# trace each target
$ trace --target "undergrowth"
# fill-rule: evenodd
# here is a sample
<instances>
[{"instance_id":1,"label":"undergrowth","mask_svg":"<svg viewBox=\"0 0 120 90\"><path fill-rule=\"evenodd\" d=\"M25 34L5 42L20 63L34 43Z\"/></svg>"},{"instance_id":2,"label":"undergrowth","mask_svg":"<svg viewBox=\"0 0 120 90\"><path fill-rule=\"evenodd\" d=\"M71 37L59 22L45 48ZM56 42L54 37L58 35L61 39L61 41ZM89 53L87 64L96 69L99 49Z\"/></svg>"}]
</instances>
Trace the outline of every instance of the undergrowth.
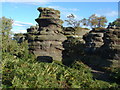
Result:
<instances>
[{"instance_id":1,"label":"undergrowth","mask_svg":"<svg viewBox=\"0 0 120 90\"><path fill-rule=\"evenodd\" d=\"M23 59L15 57L6 52L3 56L3 63L2 61L3 68L3 72L2 87L5 88L106 88L117 87L119 86L115 83L110 83L98 80L94 80L93 77L92 72L91 74L91 69L80 61L77 61L75 62L71 65L69 67L59 63L53 61L52 63L48 63L38 62L30 58L26 59L22 58Z\"/></svg>"},{"instance_id":2,"label":"undergrowth","mask_svg":"<svg viewBox=\"0 0 120 90\"><path fill-rule=\"evenodd\" d=\"M79 60L76 60L75 62L68 66L66 66L61 63L54 61L52 63L38 62L33 55L28 52L28 44L26 41L22 43L18 43L14 41L10 41L12 42L7 43L7 46L3 48L2 55L2 88L83 88L117 88L119 85L115 83L112 83L99 80L93 79L93 76L91 72L91 68L90 68Z\"/></svg>"}]
</instances>

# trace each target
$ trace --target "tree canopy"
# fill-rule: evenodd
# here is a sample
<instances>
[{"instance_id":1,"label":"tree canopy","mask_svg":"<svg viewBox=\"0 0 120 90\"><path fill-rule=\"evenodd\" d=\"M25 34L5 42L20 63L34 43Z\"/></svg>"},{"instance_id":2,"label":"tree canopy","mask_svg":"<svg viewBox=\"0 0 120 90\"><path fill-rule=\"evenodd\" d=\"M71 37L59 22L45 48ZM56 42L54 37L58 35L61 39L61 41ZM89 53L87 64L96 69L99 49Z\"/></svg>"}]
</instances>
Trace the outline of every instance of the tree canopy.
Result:
<instances>
[{"instance_id":1,"label":"tree canopy","mask_svg":"<svg viewBox=\"0 0 120 90\"><path fill-rule=\"evenodd\" d=\"M116 27L120 27L120 18L116 19L116 20L112 22L112 25L115 25Z\"/></svg>"},{"instance_id":2,"label":"tree canopy","mask_svg":"<svg viewBox=\"0 0 120 90\"><path fill-rule=\"evenodd\" d=\"M11 32L13 21L13 20L5 17L1 17L3 18L0 18L0 29L3 36L9 37L9 36Z\"/></svg>"},{"instance_id":3,"label":"tree canopy","mask_svg":"<svg viewBox=\"0 0 120 90\"><path fill-rule=\"evenodd\" d=\"M80 25L85 26L90 26L92 28L101 27L105 27L106 26L107 20L105 16L97 16L96 14L92 14L88 19L84 18L80 20L76 20L75 17L75 15L71 14L67 16L68 20L64 20L68 23L67 24L72 26L73 27L79 27Z\"/></svg>"},{"instance_id":4,"label":"tree canopy","mask_svg":"<svg viewBox=\"0 0 120 90\"><path fill-rule=\"evenodd\" d=\"M99 17L95 14L94 14L90 16L88 20L88 25L92 27L91 28L101 27L105 27L107 22L107 20L105 16L99 16Z\"/></svg>"},{"instance_id":5,"label":"tree canopy","mask_svg":"<svg viewBox=\"0 0 120 90\"><path fill-rule=\"evenodd\" d=\"M67 24L72 26L73 27L79 27L81 22L81 20L77 20L75 19L75 15L73 14L71 14L67 16L68 20L64 20L68 23Z\"/></svg>"}]
</instances>

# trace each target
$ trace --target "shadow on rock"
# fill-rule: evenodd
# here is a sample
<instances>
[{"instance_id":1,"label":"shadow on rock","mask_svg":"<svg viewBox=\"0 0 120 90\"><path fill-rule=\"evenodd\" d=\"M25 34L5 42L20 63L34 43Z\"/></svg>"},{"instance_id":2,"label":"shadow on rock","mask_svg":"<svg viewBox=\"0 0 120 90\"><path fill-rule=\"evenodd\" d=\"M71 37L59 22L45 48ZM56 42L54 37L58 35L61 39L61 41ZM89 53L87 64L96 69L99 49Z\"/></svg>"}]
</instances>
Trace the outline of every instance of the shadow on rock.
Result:
<instances>
[{"instance_id":1,"label":"shadow on rock","mask_svg":"<svg viewBox=\"0 0 120 90\"><path fill-rule=\"evenodd\" d=\"M82 43L77 39L73 37L68 37L67 40L64 41L63 44L64 51L62 53L62 62L64 65L68 65L68 66L75 62L75 61L80 60L80 57L83 52L84 44Z\"/></svg>"},{"instance_id":2,"label":"shadow on rock","mask_svg":"<svg viewBox=\"0 0 120 90\"><path fill-rule=\"evenodd\" d=\"M52 63L53 62L53 58L49 56L38 56L37 59L37 61L42 62Z\"/></svg>"}]
</instances>

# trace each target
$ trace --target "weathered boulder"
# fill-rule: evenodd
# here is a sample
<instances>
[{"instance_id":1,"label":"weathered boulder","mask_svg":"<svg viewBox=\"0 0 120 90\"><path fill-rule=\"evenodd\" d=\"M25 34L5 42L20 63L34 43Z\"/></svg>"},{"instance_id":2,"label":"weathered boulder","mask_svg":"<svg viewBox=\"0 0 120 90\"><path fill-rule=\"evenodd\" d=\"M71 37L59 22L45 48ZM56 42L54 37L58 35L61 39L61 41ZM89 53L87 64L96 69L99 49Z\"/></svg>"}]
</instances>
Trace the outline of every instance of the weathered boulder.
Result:
<instances>
[{"instance_id":1,"label":"weathered boulder","mask_svg":"<svg viewBox=\"0 0 120 90\"><path fill-rule=\"evenodd\" d=\"M30 50L35 54L36 58L40 61L45 61L47 60L48 61L50 60L51 63L51 60L56 60L61 61L62 59L62 51L64 50L62 42L63 42L67 39L62 33L62 25L63 21L60 18L60 12L57 10L55 10L51 8L43 8L39 7L38 9L40 12L40 14L38 18L34 20L36 20L36 22L40 25L38 26L32 27L27 30L28 31L28 35L29 49ZM47 59L45 60L42 59Z\"/></svg>"}]
</instances>

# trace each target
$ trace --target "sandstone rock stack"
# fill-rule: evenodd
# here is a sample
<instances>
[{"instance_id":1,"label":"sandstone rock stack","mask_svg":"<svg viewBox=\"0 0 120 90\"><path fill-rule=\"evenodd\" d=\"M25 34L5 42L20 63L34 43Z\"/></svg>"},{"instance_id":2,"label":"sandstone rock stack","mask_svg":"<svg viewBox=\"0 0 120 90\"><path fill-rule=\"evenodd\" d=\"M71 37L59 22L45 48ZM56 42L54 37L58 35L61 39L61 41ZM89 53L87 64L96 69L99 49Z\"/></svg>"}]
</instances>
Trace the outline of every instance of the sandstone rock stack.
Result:
<instances>
[{"instance_id":1,"label":"sandstone rock stack","mask_svg":"<svg viewBox=\"0 0 120 90\"><path fill-rule=\"evenodd\" d=\"M103 39L104 34L106 30L101 30L103 29L99 30L95 30L95 29L91 31L83 36L83 38L85 41L86 49L85 50L91 53L95 51L99 51L99 48L104 44Z\"/></svg>"},{"instance_id":2,"label":"sandstone rock stack","mask_svg":"<svg viewBox=\"0 0 120 90\"><path fill-rule=\"evenodd\" d=\"M117 28L109 27L109 28L101 30L93 30L88 33L89 34L84 35L84 37L83 37L85 41L86 48L85 50L90 53L94 52L94 54L97 54L105 58L110 59L116 60L120 60L120 30L117 26Z\"/></svg>"},{"instance_id":3,"label":"sandstone rock stack","mask_svg":"<svg viewBox=\"0 0 120 90\"><path fill-rule=\"evenodd\" d=\"M66 38L61 32L62 32L62 25L63 21L60 18L60 12L57 10L55 10L51 8L43 8L39 7L38 10L40 13L39 17L36 20L35 18L36 22L40 25L39 26L35 26L28 29L27 32L29 33L28 36L29 48L35 55L38 59L42 61L47 60L56 60L61 61L62 59L62 52L64 49L62 43L62 42L67 39Z\"/></svg>"},{"instance_id":4,"label":"sandstone rock stack","mask_svg":"<svg viewBox=\"0 0 120 90\"><path fill-rule=\"evenodd\" d=\"M116 60L120 60L120 29L118 28L114 29L116 28L113 29L109 28L109 32L108 30L104 35L104 42L103 49L105 53L104 54L111 59Z\"/></svg>"}]
</instances>

